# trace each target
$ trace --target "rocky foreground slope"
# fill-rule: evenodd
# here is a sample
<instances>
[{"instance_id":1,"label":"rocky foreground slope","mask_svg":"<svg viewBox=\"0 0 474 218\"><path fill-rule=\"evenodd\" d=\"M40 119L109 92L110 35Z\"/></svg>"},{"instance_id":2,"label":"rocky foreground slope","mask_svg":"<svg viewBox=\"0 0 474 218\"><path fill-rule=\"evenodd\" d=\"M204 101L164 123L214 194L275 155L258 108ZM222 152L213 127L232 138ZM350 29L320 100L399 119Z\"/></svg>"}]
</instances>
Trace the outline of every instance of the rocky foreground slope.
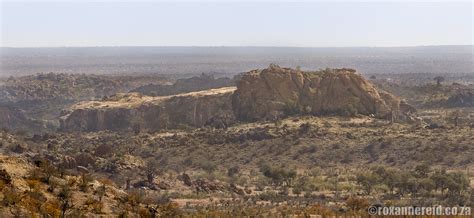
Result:
<instances>
[{"instance_id":1,"label":"rocky foreground slope","mask_svg":"<svg viewBox=\"0 0 474 218\"><path fill-rule=\"evenodd\" d=\"M207 125L212 125L216 127L226 127L236 121L274 120L291 115L298 114L324 115L329 114L350 116L355 114L372 115L381 118L389 118L395 115L402 115L415 110L396 97L386 92L378 90L368 81L351 69L329 69L321 71L307 72L298 69L282 68L272 64L268 69L250 71L243 75L236 88L232 87L161 97L142 96L134 93L117 95L111 98L100 101L83 102L73 107L71 111L64 115L61 122L61 129L65 131L97 131L101 130L140 129L155 130L185 126L201 127Z\"/></svg>"}]
</instances>

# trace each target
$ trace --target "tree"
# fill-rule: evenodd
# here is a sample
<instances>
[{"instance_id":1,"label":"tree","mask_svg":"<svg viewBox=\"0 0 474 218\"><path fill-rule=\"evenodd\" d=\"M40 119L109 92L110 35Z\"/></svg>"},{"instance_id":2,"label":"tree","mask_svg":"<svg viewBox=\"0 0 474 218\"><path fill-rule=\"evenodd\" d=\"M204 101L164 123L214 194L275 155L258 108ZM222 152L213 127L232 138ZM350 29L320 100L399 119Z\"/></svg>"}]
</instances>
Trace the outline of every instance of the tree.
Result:
<instances>
[{"instance_id":1,"label":"tree","mask_svg":"<svg viewBox=\"0 0 474 218\"><path fill-rule=\"evenodd\" d=\"M57 173L57 169L51 164L49 160L45 159L34 160L36 166L40 168L34 168L30 173L31 176L29 177L32 179L39 179L43 182L47 184L49 184L50 180L51 177Z\"/></svg>"},{"instance_id":2,"label":"tree","mask_svg":"<svg viewBox=\"0 0 474 218\"><path fill-rule=\"evenodd\" d=\"M372 191L374 186L376 185L378 181L377 181L378 179L376 175L370 172L368 173L362 173L357 175L356 178L358 184L362 186L362 187L368 195L370 195Z\"/></svg>"},{"instance_id":3,"label":"tree","mask_svg":"<svg viewBox=\"0 0 474 218\"><path fill-rule=\"evenodd\" d=\"M389 188L391 194L392 193L393 193L396 187L400 182L401 181L401 177L399 171L397 170L392 169L388 169L386 172L385 176L383 179L384 184Z\"/></svg>"},{"instance_id":4,"label":"tree","mask_svg":"<svg viewBox=\"0 0 474 218\"><path fill-rule=\"evenodd\" d=\"M438 76L432 79L435 80L437 82L437 86L440 86L441 84L441 82L445 81L445 78L441 76Z\"/></svg>"},{"instance_id":5,"label":"tree","mask_svg":"<svg viewBox=\"0 0 474 218\"><path fill-rule=\"evenodd\" d=\"M61 189L58 195L58 198L60 202L61 213L61 217L63 217L64 218L66 213L69 209L73 208L73 203L71 198L71 194L69 186L65 185L61 188Z\"/></svg>"},{"instance_id":6,"label":"tree","mask_svg":"<svg viewBox=\"0 0 474 218\"><path fill-rule=\"evenodd\" d=\"M411 178L413 178L412 174L408 173L409 172L400 171L399 176L400 174L400 179L397 185L398 190L399 190L400 195L402 195L402 196L408 192L409 192L411 184L410 182L412 181Z\"/></svg>"},{"instance_id":7,"label":"tree","mask_svg":"<svg viewBox=\"0 0 474 218\"><path fill-rule=\"evenodd\" d=\"M414 177L410 177L410 179L409 177L405 184L406 190L408 190L409 193L415 194L419 191L420 185L418 181L419 180Z\"/></svg>"},{"instance_id":8,"label":"tree","mask_svg":"<svg viewBox=\"0 0 474 218\"><path fill-rule=\"evenodd\" d=\"M367 208L369 205L369 203L367 199L363 198L353 197L349 197L346 201L347 206L353 211L351 212L358 212L358 211L367 209Z\"/></svg>"},{"instance_id":9,"label":"tree","mask_svg":"<svg viewBox=\"0 0 474 218\"><path fill-rule=\"evenodd\" d=\"M96 194L97 194L99 198L99 202L101 202L103 197L106 193L106 187L104 183L102 186L98 187L97 192L96 190Z\"/></svg>"},{"instance_id":10,"label":"tree","mask_svg":"<svg viewBox=\"0 0 474 218\"><path fill-rule=\"evenodd\" d=\"M149 161L146 163L145 172L147 178L147 182L151 185L152 184L157 172L157 169L158 163L156 159L152 159L154 160Z\"/></svg>"}]
</instances>

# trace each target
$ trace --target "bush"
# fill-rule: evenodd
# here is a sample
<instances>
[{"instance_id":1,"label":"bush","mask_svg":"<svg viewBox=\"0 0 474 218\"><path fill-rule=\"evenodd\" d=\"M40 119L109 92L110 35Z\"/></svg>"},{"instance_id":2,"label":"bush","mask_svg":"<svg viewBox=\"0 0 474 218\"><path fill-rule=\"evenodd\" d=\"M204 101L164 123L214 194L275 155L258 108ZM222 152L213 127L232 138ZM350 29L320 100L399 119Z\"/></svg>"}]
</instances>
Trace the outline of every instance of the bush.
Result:
<instances>
[{"instance_id":1,"label":"bush","mask_svg":"<svg viewBox=\"0 0 474 218\"><path fill-rule=\"evenodd\" d=\"M89 183L92 181L92 177L88 174L82 174L80 178L78 186L79 186L79 189L83 192L87 192L89 187Z\"/></svg>"},{"instance_id":2,"label":"bush","mask_svg":"<svg viewBox=\"0 0 474 218\"><path fill-rule=\"evenodd\" d=\"M94 154L97 156L101 157L105 157L112 153L113 152L113 148L112 146L107 144L103 144L103 145L98 146L95 150Z\"/></svg>"},{"instance_id":3,"label":"bush","mask_svg":"<svg viewBox=\"0 0 474 218\"><path fill-rule=\"evenodd\" d=\"M15 206L20 202L22 198L22 194L15 189L10 187L6 187L2 190L3 196L2 204L5 206Z\"/></svg>"},{"instance_id":4,"label":"bush","mask_svg":"<svg viewBox=\"0 0 474 218\"><path fill-rule=\"evenodd\" d=\"M217 168L216 164L210 161L206 160L204 161L202 161L198 163L199 167L209 174L209 175L213 173L216 169Z\"/></svg>"},{"instance_id":5,"label":"bush","mask_svg":"<svg viewBox=\"0 0 474 218\"><path fill-rule=\"evenodd\" d=\"M93 212L98 214L102 213L103 205L104 204L100 201L96 200L92 198L88 198L85 202L84 204L90 208L91 208Z\"/></svg>"},{"instance_id":6,"label":"bush","mask_svg":"<svg viewBox=\"0 0 474 218\"><path fill-rule=\"evenodd\" d=\"M233 177L237 174L238 174L240 170L239 166L234 166L232 167L227 170L227 174L229 177Z\"/></svg>"},{"instance_id":7,"label":"bush","mask_svg":"<svg viewBox=\"0 0 474 218\"><path fill-rule=\"evenodd\" d=\"M286 116L290 116L298 114L300 114L302 110L296 102L289 102L287 103L286 103L284 108L283 111L285 115Z\"/></svg>"},{"instance_id":8,"label":"bush","mask_svg":"<svg viewBox=\"0 0 474 218\"><path fill-rule=\"evenodd\" d=\"M264 176L270 178L275 185L280 186L282 185L291 186L293 181L297 174L296 171L292 170L288 170L281 168L275 168L271 167L268 165L262 165L260 169Z\"/></svg>"},{"instance_id":9,"label":"bush","mask_svg":"<svg viewBox=\"0 0 474 218\"><path fill-rule=\"evenodd\" d=\"M364 198L353 197L349 197L346 201L347 208L348 206L352 212L358 212L362 210L364 210L364 213L367 208L368 208L369 204L368 200Z\"/></svg>"},{"instance_id":10,"label":"bush","mask_svg":"<svg viewBox=\"0 0 474 218\"><path fill-rule=\"evenodd\" d=\"M46 201L41 207L40 212L43 216L48 217L60 217L61 213L60 205L59 202L55 201Z\"/></svg>"},{"instance_id":11,"label":"bush","mask_svg":"<svg viewBox=\"0 0 474 218\"><path fill-rule=\"evenodd\" d=\"M356 179L358 184L363 188L367 195L370 195L374 187L378 182L378 177L374 174L370 172L366 173L362 173L357 175Z\"/></svg>"}]
</instances>

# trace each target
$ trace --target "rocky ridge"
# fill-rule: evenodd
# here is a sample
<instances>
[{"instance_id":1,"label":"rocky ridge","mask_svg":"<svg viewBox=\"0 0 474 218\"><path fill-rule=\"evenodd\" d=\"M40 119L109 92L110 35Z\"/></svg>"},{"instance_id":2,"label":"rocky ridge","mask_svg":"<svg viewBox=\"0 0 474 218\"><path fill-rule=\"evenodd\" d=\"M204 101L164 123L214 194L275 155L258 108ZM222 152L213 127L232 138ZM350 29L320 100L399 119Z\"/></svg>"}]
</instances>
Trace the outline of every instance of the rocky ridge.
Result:
<instances>
[{"instance_id":1,"label":"rocky ridge","mask_svg":"<svg viewBox=\"0 0 474 218\"><path fill-rule=\"evenodd\" d=\"M132 129L135 131L139 131L143 129L155 131L161 129L176 128L188 126L198 127L208 125L226 126L228 123L233 121L231 102L231 95L235 91L235 87L227 87L223 88L175 95L170 96L156 97L144 96L137 93L119 94L105 99L101 101L95 101L83 102L73 106L71 111L61 118L61 129L65 131L88 131Z\"/></svg>"},{"instance_id":2,"label":"rocky ridge","mask_svg":"<svg viewBox=\"0 0 474 218\"><path fill-rule=\"evenodd\" d=\"M390 119L394 117L403 116L415 110L399 98L389 93L379 90L375 86L352 69L329 69L318 71L302 71L298 69L282 68L276 65L271 66L262 70L254 70L244 74L237 84L237 88L231 87L167 96L157 97L143 96L137 93L121 94L98 101L83 102L73 106L71 111L64 115L61 122L61 129L65 131L92 131L133 129L137 131L143 129L155 131L160 129L179 128L184 126L199 127L208 125L225 128L235 121L275 120L296 114L353 116L358 114L374 116L380 118Z\"/></svg>"}]
</instances>

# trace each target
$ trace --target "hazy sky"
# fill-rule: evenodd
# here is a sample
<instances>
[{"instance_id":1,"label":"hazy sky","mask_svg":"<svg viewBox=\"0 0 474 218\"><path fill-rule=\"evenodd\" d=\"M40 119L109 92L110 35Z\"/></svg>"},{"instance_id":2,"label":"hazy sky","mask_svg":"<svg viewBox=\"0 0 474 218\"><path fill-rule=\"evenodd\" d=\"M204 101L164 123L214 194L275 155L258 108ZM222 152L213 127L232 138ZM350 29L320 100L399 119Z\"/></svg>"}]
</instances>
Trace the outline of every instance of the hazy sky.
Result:
<instances>
[{"instance_id":1,"label":"hazy sky","mask_svg":"<svg viewBox=\"0 0 474 218\"><path fill-rule=\"evenodd\" d=\"M367 2L363 3L351 2L302 2L298 3L280 2L228 2L224 3L208 2L177 3L167 2L143 2L139 3L125 2L35 2L1 2L1 45L8 47L86 46L308 46L317 47L348 46L403 46L426 45L472 45L473 23L472 5L471 1L454 3L427 2L421 3L399 2Z\"/></svg>"}]
</instances>

